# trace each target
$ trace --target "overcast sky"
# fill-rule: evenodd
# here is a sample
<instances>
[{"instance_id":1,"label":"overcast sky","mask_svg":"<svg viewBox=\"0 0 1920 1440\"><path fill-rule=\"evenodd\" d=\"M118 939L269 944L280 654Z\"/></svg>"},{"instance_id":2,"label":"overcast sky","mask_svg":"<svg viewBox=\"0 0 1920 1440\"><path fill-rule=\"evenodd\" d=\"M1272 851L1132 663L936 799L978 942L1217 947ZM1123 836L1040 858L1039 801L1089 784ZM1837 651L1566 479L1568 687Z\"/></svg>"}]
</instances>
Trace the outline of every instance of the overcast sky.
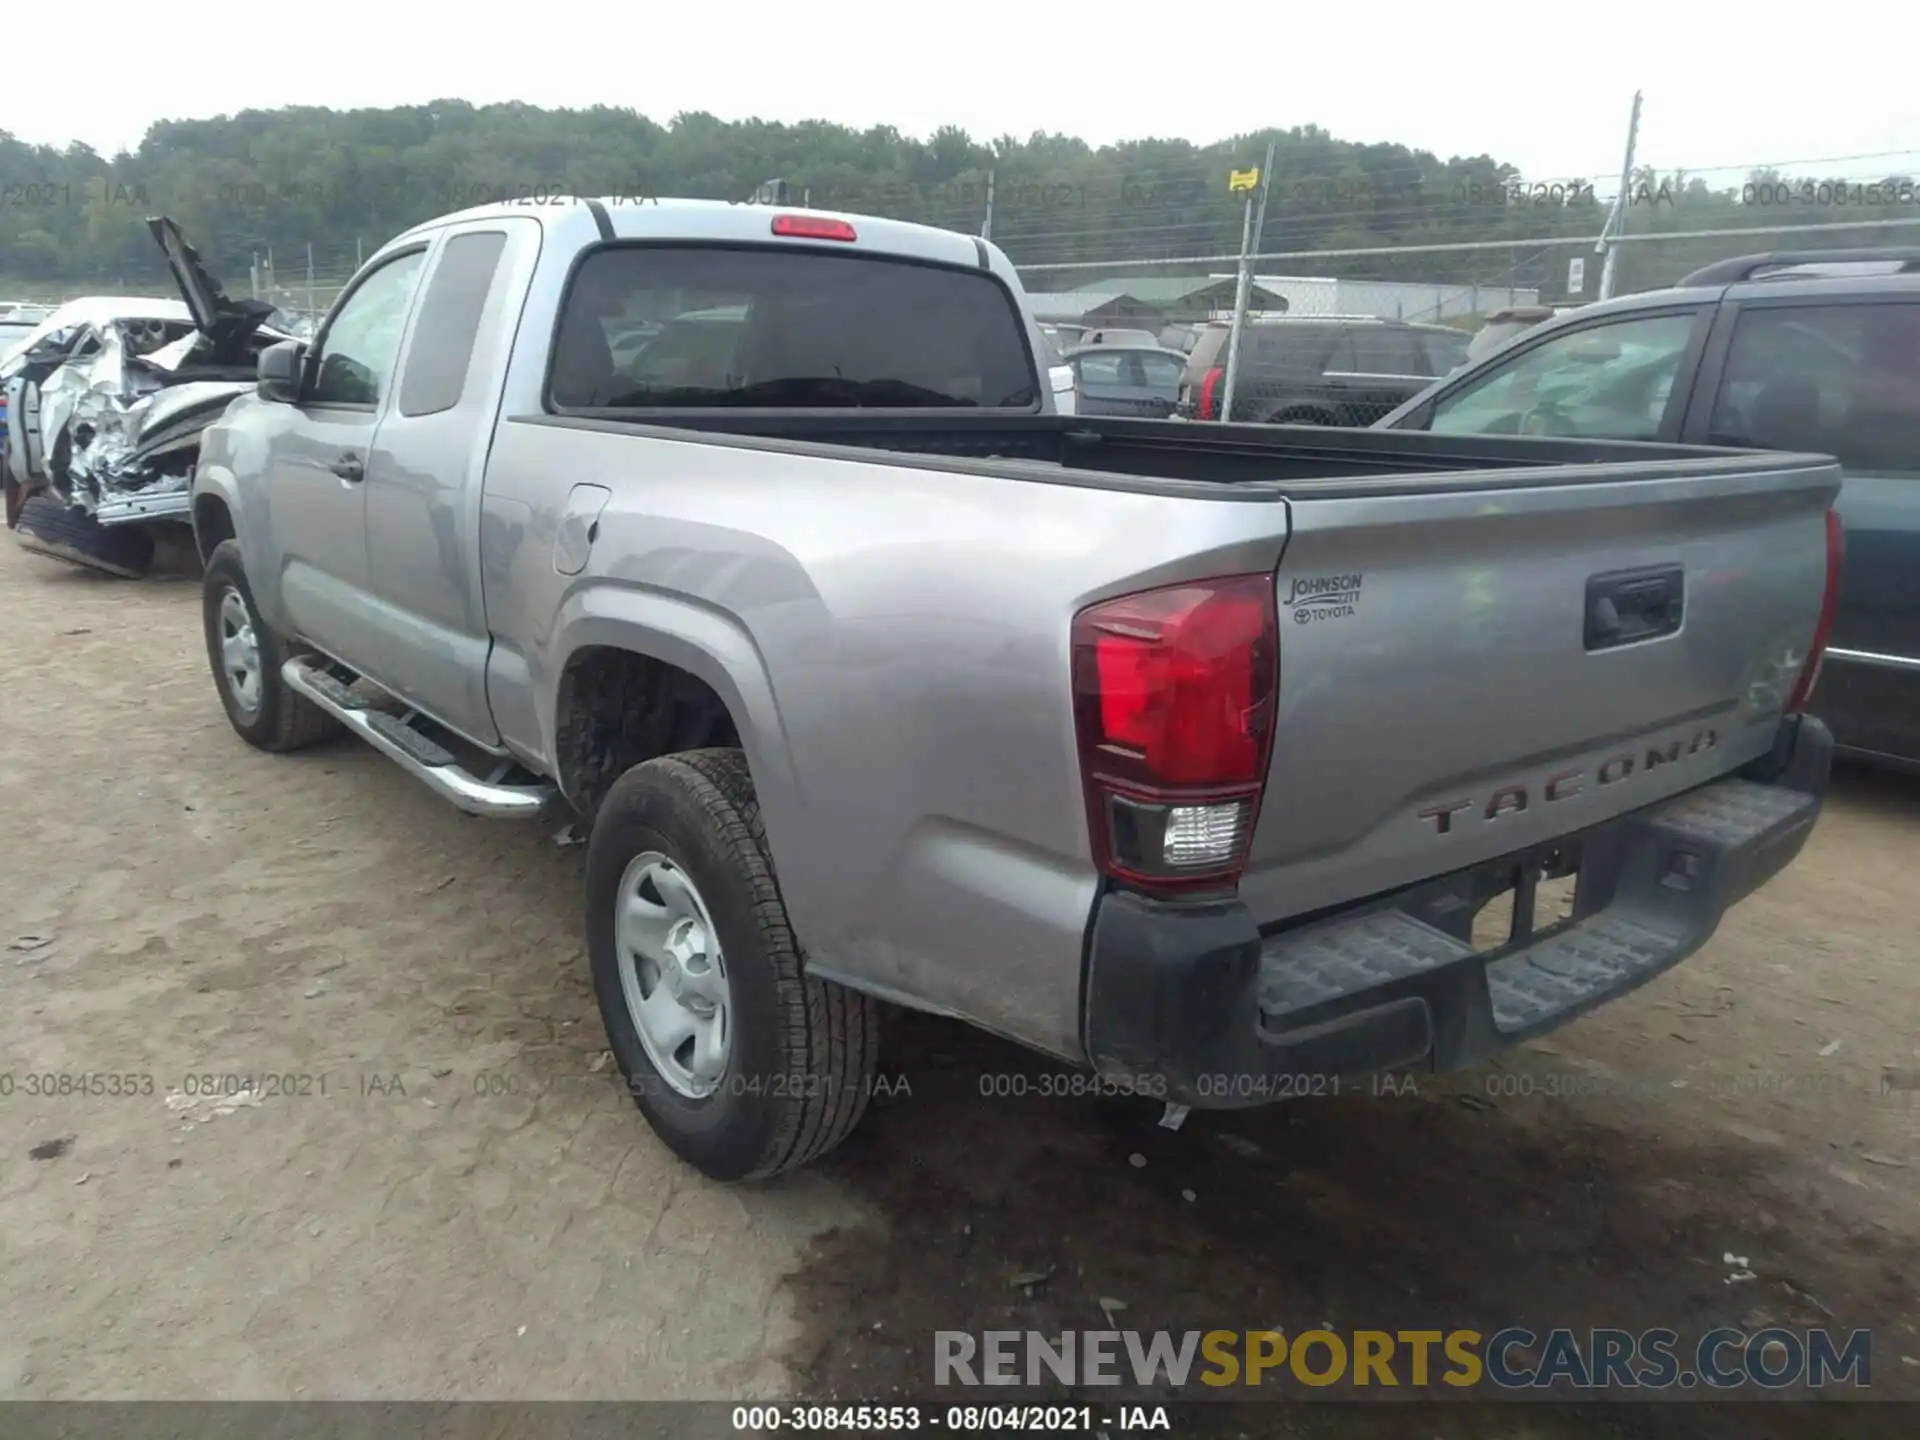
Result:
<instances>
[{"instance_id":1,"label":"overcast sky","mask_svg":"<svg viewBox=\"0 0 1920 1440\"><path fill-rule=\"evenodd\" d=\"M1198 8L989 3L964 7L877 3L588 4L551 0L531 9L404 8L393 0L263 5L196 0L189 24L169 25L167 8L87 22L78 75L53 62L18 68L0 92L0 127L31 143L85 142L106 153L136 146L150 122L288 105L391 106L453 96L477 103L516 100L544 106L625 105L663 123L680 110L705 110L725 119L827 119L858 127L884 122L919 136L952 122L981 139L1048 129L1100 143L1159 134L1205 141L1270 125L1318 124L1344 140L1401 142L1442 155L1492 153L1536 179L1617 174L1633 89L1646 91L1640 159L1663 169L1728 167L1715 183L1737 183L1750 165L1902 152L1896 158L1817 168L1878 176L1899 160L1920 170L1920 113L1906 96L1919 23L1905 6L1854 14L1840 47L1789 18L1777 26L1693 0L1599 4L1356 4L1312 11L1226 0ZM1886 41L1885 68L1859 40L1877 35Z\"/></svg>"}]
</instances>

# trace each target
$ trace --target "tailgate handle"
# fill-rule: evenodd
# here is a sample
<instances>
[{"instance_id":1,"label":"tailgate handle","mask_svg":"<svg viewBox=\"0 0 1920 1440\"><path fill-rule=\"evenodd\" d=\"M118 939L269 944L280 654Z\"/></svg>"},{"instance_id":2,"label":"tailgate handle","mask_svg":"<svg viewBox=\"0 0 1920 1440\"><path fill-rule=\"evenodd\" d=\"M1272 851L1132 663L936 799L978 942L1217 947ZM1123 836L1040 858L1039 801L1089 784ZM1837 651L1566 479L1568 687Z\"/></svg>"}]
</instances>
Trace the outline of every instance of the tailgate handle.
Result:
<instances>
[{"instance_id":1,"label":"tailgate handle","mask_svg":"<svg viewBox=\"0 0 1920 1440\"><path fill-rule=\"evenodd\" d=\"M1585 648L1591 652L1674 634L1680 629L1684 613L1684 570L1679 564L1594 575L1588 580L1586 590Z\"/></svg>"}]
</instances>

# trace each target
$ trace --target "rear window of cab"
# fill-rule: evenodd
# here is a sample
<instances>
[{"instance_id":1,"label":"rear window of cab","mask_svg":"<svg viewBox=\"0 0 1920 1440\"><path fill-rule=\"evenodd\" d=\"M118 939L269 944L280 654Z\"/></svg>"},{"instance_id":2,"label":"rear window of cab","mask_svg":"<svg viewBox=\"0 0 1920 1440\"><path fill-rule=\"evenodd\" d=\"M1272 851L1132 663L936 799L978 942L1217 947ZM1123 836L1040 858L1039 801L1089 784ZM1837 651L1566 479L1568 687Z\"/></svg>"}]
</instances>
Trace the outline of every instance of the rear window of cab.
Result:
<instances>
[{"instance_id":1,"label":"rear window of cab","mask_svg":"<svg viewBox=\"0 0 1920 1440\"><path fill-rule=\"evenodd\" d=\"M706 407L841 409L906 408L1038 409L1041 392L1024 318L1008 289L989 273L897 259L790 247L738 247L614 243L589 252L571 276L557 328L548 386L548 405L557 412Z\"/></svg>"}]
</instances>

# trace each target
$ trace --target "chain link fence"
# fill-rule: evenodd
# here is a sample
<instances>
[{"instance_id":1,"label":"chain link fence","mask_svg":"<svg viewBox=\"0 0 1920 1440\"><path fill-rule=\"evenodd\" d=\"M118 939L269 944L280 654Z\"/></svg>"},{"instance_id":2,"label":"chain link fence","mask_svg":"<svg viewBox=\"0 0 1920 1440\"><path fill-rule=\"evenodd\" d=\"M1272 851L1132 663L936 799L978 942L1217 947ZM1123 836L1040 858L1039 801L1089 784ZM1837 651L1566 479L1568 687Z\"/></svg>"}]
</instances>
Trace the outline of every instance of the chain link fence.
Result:
<instances>
[{"instance_id":1,"label":"chain link fence","mask_svg":"<svg viewBox=\"0 0 1920 1440\"><path fill-rule=\"evenodd\" d=\"M1592 236L1544 236L1526 240L1262 253L1253 258L1236 364L1231 339L1238 283L1238 258L1223 254L1020 267L1037 316L1065 349L1091 341L1152 344L1183 352L1179 397L1198 417L1340 425L1369 425L1466 360L1472 336L1492 320L1505 327L1536 322L1555 310L1598 300L1605 263ZM1920 215L1840 223L1729 226L1625 233L1618 241L1610 292L1615 296L1667 288L1709 263L1732 256L1771 252L1819 254L1920 243Z\"/></svg>"}]
</instances>

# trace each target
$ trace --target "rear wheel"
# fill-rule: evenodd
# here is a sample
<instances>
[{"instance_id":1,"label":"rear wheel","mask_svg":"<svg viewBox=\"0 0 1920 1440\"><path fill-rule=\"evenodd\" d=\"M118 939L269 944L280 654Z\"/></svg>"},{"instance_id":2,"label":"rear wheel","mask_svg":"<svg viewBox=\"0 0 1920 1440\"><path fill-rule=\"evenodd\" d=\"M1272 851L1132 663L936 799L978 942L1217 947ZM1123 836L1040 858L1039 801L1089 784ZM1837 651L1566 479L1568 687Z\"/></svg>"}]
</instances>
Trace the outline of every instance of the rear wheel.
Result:
<instances>
[{"instance_id":1,"label":"rear wheel","mask_svg":"<svg viewBox=\"0 0 1920 1440\"><path fill-rule=\"evenodd\" d=\"M203 585L203 627L215 685L234 731L256 748L276 753L305 748L339 732L338 722L286 685L280 670L287 656L283 642L259 617L241 562L238 544L230 539L217 546L207 564Z\"/></svg>"},{"instance_id":2,"label":"rear wheel","mask_svg":"<svg viewBox=\"0 0 1920 1440\"><path fill-rule=\"evenodd\" d=\"M612 1053L641 1112L669 1148L708 1176L723 1181L760 1179L802 1164L832 1149L855 1127L869 1100L878 1058L878 1006L864 995L807 976L772 870L759 810L743 754L715 748L663 757L627 770L597 810L587 856L588 949L595 988Z\"/></svg>"}]
</instances>

